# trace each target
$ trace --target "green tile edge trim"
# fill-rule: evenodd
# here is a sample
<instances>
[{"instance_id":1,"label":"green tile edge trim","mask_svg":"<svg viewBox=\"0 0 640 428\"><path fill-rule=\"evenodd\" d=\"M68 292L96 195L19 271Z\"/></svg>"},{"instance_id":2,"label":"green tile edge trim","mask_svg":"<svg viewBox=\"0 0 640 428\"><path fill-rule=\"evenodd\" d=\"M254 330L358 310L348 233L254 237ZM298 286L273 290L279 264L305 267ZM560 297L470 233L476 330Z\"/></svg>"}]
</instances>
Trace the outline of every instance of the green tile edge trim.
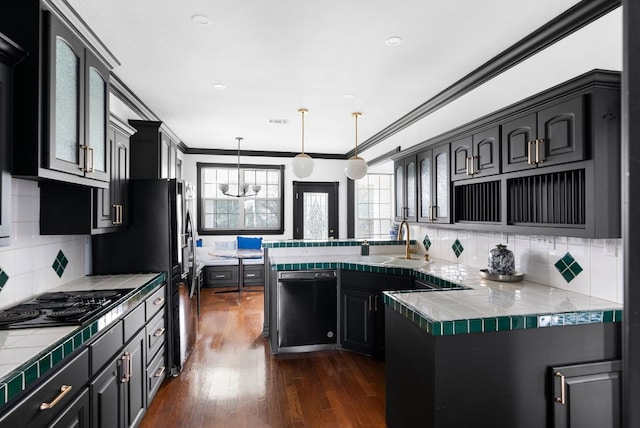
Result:
<instances>
[{"instance_id":1,"label":"green tile edge trim","mask_svg":"<svg viewBox=\"0 0 640 428\"><path fill-rule=\"evenodd\" d=\"M422 330L434 336L443 336L481 333L562 326L611 322L622 322L622 310L602 310L547 314L530 314L454 320L436 321L426 317L393 298L393 294L398 292L389 291L383 293L383 302L392 309L413 322Z\"/></svg>"},{"instance_id":2,"label":"green tile edge trim","mask_svg":"<svg viewBox=\"0 0 640 428\"><path fill-rule=\"evenodd\" d=\"M363 240L338 240L312 241L295 240L291 241L262 242L262 248L292 248L315 247L335 247L354 246L358 246L362 244ZM373 246L394 245L404 245L404 242L393 240L367 240L368 244ZM410 244L416 244L417 240L411 240Z\"/></svg>"},{"instance_id":3,"label":"green tile edge trim","mask_svg":"<svg viewBox=\"0 0 640 428\"><path fill-rule=\"evenodd\" d=\"M0 412L4 405L10 401L55 367L66 361L66 357L72 355L94 336L114 323L108 324L99 329L99 320L95 320L89 324L85 325L63 337L60 341L14 370L6 374L0 382ZM137 289L126 301L115 305L107 314L117 311L123 314L135 306L148 295L165 282L166 274L162 273L153 279Z\"/></svg>"}]
</instances>

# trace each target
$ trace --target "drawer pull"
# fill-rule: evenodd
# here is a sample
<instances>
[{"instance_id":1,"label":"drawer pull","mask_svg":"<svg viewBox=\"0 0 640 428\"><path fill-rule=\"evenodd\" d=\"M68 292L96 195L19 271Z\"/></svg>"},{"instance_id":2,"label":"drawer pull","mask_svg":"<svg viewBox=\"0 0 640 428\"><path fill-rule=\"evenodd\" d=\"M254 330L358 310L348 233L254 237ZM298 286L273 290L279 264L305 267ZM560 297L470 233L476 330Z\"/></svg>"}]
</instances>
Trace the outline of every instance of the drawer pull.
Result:
<instances>
[{"instance_id":1,"label":"drawer pull","mask_svg":"<svg viewBox=\"0 0 640 428\"><path fill-rule=\"evenodd\" d=\"M154 375L155 378L160 377L164 374L165 370L165 367L163 366L159 368Z\"/></svg>"},{"instance_id":2,"label":"drawer pull","mask_svg":"<svg viewBox=\"0 0 640 428\"><path fill-rule=\"evenodd\" d=\"M40 406L40 410L44 410L51 409L57 405L72 389L72 385L62 385L60 388L60 392L56 398L52 401L49 403L42 403Z\"/></svg>"},{"instance_id":3,"label":"drawer pull","mask_svg":"<svg viewBox=\"0 0 640 428\"><path fill-rule=\"evenodd\" d=\"M153 303L155 305L161 305L163 304L165 299L164 297L159 297L161 298L157 298Z\"/></svg>"},{"instance_id":4,"label":"drawer pull","mask_svg":"<svg viewBox=\"0 0 640 428\"><path fill-rule=\"evenodd\" d=\"M127 352L125 352L121 359L123 362L122 366L122 370L124 371L123 375L121 379L121 383L126 383L130 381L132 374L132 368L131 353Z\"/></svg>"},{"instance_id":5,"label":"drawer pull","mask_svg":"<svg viewBox=\"0 0 640 428\"><path fill-rule=\"evenodd\" d=\"M226 278L226 275L224 274L220 274L216 275L216 278Z\"/></svg>"},{"instance_id":6,"label":"drawer pull","mask_svg":"<svg viewBox=\"0 0 640 428\"><path fill-rule=\"evenodd\" d=\"M560 386L561 388L560 393L560 397L555 397L555 402L556 402L563 405L566 404L566 400L565 381L565 376L560 372L555 372L555 376L560 378Z\"/></svg>"},{"instance_id":7,"label":"drawer pull","mask_svg":"<svg viewBox=\"0 0 640 428\"><path fill-rule=\"evenodd\" d=\"M245 277L250 278L254 277L257 275L255 274L246 274Z\"/></svg>"},{"instance_id":8,"label":"drawer pull","mask_svg":"<svg viewBox=\"0 0 640 428\"><path fill-rule=\"evenodd\" d=\"M163 335L166 330L164 327L161 328L155 331L154 335L155 337L159 337L159 336Z\"/></svg>"}]
</instances>

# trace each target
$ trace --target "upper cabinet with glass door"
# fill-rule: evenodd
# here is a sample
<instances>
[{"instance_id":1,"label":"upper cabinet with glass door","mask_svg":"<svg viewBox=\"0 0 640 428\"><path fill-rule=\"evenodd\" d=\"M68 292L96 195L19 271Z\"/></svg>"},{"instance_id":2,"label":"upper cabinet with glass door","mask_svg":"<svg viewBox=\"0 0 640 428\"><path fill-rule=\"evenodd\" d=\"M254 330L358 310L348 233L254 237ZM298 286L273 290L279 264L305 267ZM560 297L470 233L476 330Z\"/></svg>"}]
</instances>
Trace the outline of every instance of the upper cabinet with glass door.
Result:
<instances>
[{"instance_id":1,"label":"upper cabinet with glass door","mask_svg":"<svg viewBox=\"0 0 640 428\"><path fill-rule=\"evenodd\" d=\"M445 144L437 147L424 150L419 153L417 157L418 161L418 176L419 180L418 189L418 196L419 200L418 211L418 222L446 223L450 223L450 208L451 204L450 193L451 187L450 183L449 158L449 144Z\"/></svg>"},{"instance_id":2,"label":"upper cabinet with glass door","mask_svg":"<svg viewBox=\"0 0 640 428\"><path fill-rule=\"evenodd\" d=\"M12 165L14 176L35 179L48 179L103 188L107 188L110 180L107 132L108 116L109 70L82 41L79 36L37 1L27 0L13 3L11 10L0 15L0 28L31 54L15 67L15 106L13 115L15 134Z\"/></svg>"}]
</instances>

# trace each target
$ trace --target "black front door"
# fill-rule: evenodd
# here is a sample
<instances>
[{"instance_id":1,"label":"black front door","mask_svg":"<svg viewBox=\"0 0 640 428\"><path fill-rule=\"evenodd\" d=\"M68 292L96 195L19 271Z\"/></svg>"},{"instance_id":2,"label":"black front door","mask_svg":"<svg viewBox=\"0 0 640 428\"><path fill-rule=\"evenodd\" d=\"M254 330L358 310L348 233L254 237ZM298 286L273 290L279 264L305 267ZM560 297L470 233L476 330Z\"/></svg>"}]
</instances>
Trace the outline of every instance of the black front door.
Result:
<instances>
[{"instance_id":1,"label":"black front door","mask_svg":"<svg viewBox=\"0 0 640 428\"><path fill-rule=\"evenodd\" d=\"M294 228L293 239L336 239L339 237L338 224L338 182L303 182L293 181L294 209L293 224Z\"/></svg>"}]
</instances>

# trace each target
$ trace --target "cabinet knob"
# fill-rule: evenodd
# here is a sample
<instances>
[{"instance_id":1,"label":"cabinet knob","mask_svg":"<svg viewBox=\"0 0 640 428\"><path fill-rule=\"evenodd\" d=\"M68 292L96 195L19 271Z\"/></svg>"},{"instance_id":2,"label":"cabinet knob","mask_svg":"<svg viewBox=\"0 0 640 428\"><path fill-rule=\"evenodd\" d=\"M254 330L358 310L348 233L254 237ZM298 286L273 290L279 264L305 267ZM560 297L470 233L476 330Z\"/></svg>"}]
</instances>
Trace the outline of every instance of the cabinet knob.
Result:
<instances>
[{"instance_id":1,"label":"cabinet knob","mask_svg":"<svg viewBox=\"0 0 640 428\"><path fill-rule=\"evenodd\" d=\"M159 297L161 298L157 298L153 303L154 305L158 306L163 304L165 299L164 297Z\"/></svg>"},{"instance_id":2,"label":"cabinet knob","mask_svg":"<svg viewBox=\"0 0 640 428\"><path fill-rule=\"evenodd\" d=\"M167 330L163 327L154 332L154 336L157 337L161 336Z\"/></svg>"}]
</instances>

